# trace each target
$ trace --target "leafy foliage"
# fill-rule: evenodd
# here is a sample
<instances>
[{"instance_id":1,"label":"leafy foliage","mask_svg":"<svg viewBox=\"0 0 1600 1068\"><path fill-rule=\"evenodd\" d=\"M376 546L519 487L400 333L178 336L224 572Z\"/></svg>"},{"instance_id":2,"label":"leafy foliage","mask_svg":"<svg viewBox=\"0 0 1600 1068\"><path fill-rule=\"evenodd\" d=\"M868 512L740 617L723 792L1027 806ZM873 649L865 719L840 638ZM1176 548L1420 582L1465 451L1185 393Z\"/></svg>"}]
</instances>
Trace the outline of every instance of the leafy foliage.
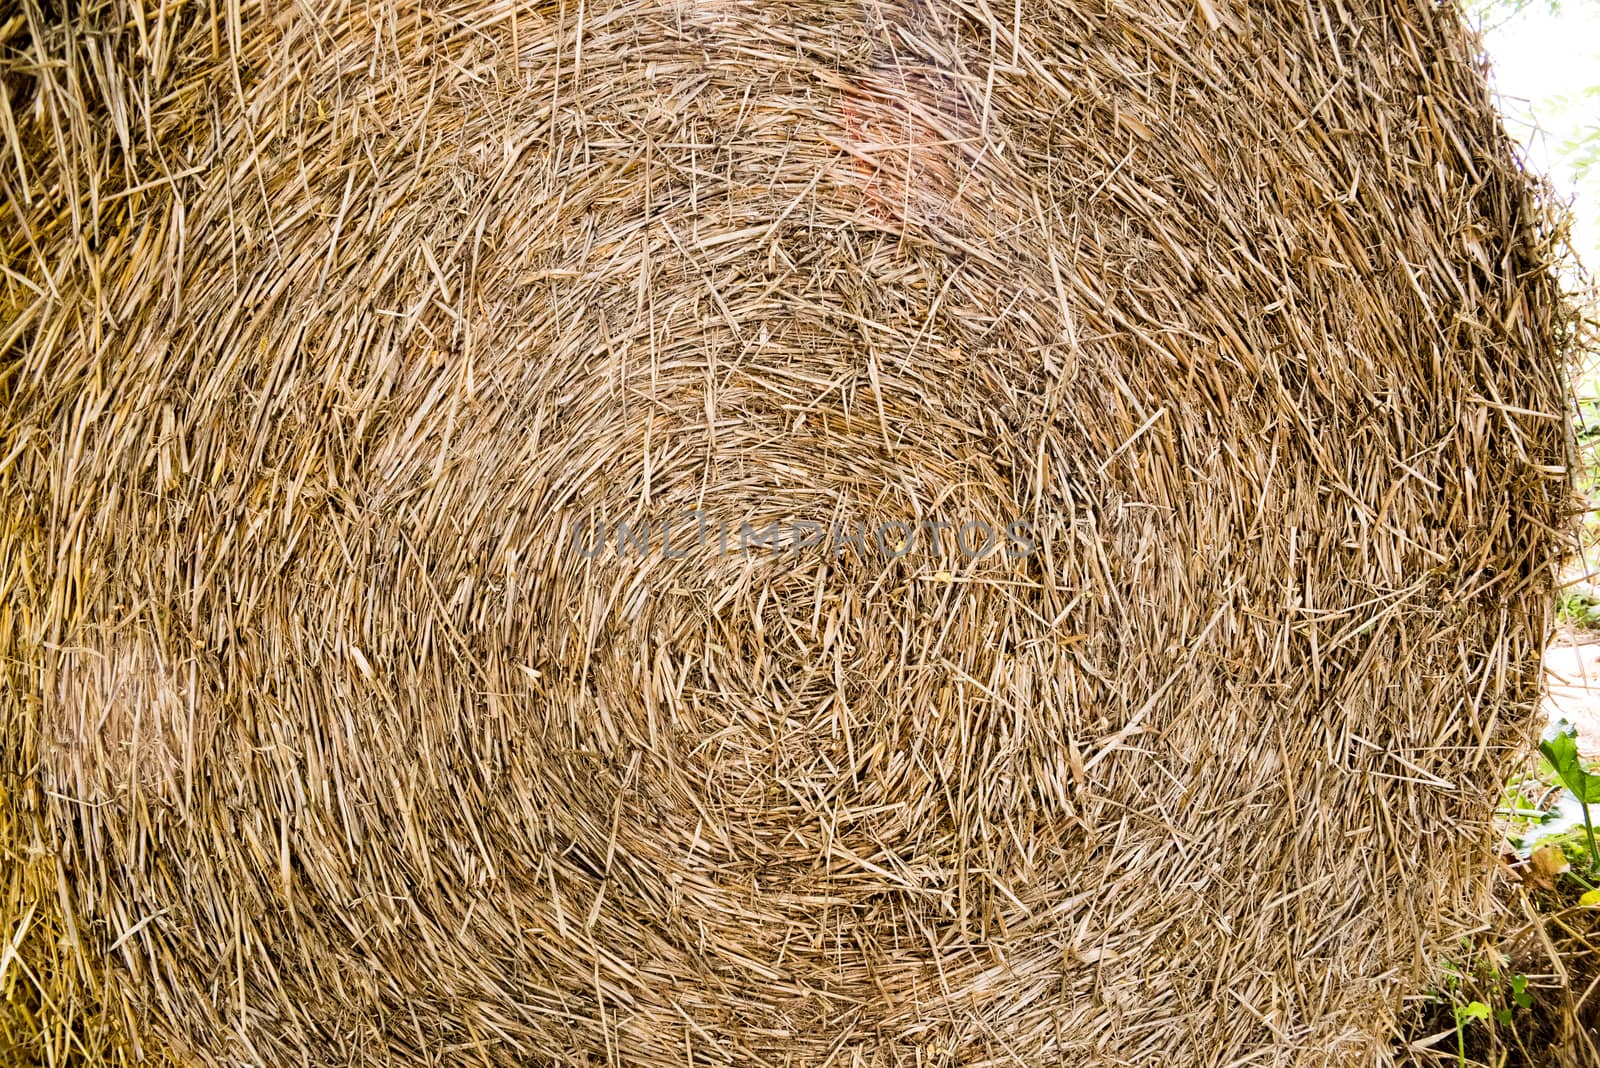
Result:
<instances>
[{"instance_id":1,"label":"leafy foliage","mask_svg":"<svg viewBox=\"0 0 1600 1068\"><path fill-rule=\"evenodd\" d=\"M1600 850L1597 846L1588 805L1600 801L1600 774L1591 773L1584 766L1577 749L1575 727L1563 719L1553 724L1544 734L1539 744L1540 752L1550 763L1559 779L1578 800L1582 808L1590 856L1590 871L1600 869Z\"/></svg>"},{"instance_id":2,"label":"leafy foliage","mask_svg":"<svg viewBox=\"0 0 1600 1068\"><path fill-rule=\"evenodd\" d=\"M1564 720L1559 720L1546 730L1539 744L1540 752L1549 762L1562 783L1585 804L1600 802L1600 775L1586 771L1577 750L1575 726Z\"/></svg>"},{"instance_id":3,"label":"leafy foliage","mask_svg":"<svg viewBox=\"0 0 1600 1068\"><path fill-rule=\"evenodd\" d=\"M1489 29L1528 9L1542 7L1553 13L1560 12L1563 0L1468 0L1463 5L1463 9L1470 18Z\"/></svg>"}]
</instances>

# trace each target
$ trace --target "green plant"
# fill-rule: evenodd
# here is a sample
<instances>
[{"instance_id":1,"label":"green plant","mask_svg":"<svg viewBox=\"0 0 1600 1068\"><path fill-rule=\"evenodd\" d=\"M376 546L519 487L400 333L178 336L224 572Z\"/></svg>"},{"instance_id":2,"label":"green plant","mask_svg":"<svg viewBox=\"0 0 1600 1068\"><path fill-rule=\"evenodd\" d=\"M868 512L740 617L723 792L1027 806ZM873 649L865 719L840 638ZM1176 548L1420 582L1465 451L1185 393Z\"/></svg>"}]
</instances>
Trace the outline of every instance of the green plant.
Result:
<instances>
[{"instance_id":1,"label":"green plant","mask_svg":"<svg viewBox=\"0 0 1600 1068\"><path fill-rule=\"evenodd\" d=\"M1492 1012L1486 1003L1474 1000L1464 1005L1455 1005L1454 1012L1458 1050L1458 1061L1461 1068L1466 1068L1465 1034L1468 1024L1475 1020L1487 1020Z\"/></svg>"},{"instance_id":2,"label":"green plant","mask_svg":"<svg viewBox=\"0 0 1600 1068\"><path fill-rule=\"evenodd\" d=\"M1584 593L1567 593L1560 596L1557 608L1557 615L1562 622L1581 627L1593 627L1600 626L1600 604Z\"/></svg>"},{"instance_id":3,"label":"green plant","mask_svg":"<svg viewBox=\"0 0 1600 1068\"><path fill-rule=\"evenodd\" d=\"M1498 1003L1501 997L1502 973L1496 968L1478 969L1466 977L1453 963L1446 961L1444 967L1447 985L1442 999L1450 1002L1456 1032L1458 1065L1463 1068L1467 1065L1467 1033L1475 1021L1492 1022L1494 1027L1516 1029L1515 1014L1518 1010L1530 1010L1535 1003L1526 974L1515 974L1508 979L1509 1003L1494 1009L1490 1001L1473 999L1465 1002L1460 1001L1464 986Z\"/></svg>"},{"instance_id":4,"label":"green plant","mask_svg":"<svg viewBox=\"0 0 1600 1068\"><path fill-rule=\"evenodd\" d=\"M1562 718L1545 731L1539 744L1540 753L1548 760L1559 779L1578 800L1582 810L1590 857L1590 871L1600 869L1600 849L1596 845L1589 805L1600 800L1600 776L1587 771L1580 760L1576 743L1576 730L1571 723Z\"/></svg>"},{"instance_id":5,"label":"green plant","mask_svg":"<svg viewBox=\"0 0 1600 1068\"><path fill-rule=\"evenodd\" d=\"M1509 986L1512 1004L1502 1006L1494 1010L1494 1019L1497 1026L1514 1028L1514 1009L1530 1009L1534 1002L1533 996L1529 991L1527 975L1517 974L1510 977ZM1499 973L1490 973L1497 978Z\"/></svg>"},{"instance_id":6,"label":"green plant","mask_svg":"<svg viewBox=\"0 0 1600 1068\"><path fill-rule=\"evenodd\" d=\"M1528 991L1528 978L1524 975L1519 974L1513 976L1511 980L1512 997L1516 1006L1525 1009L1531 1008L1533 1004L1533 997ZM1504 1010L1509 1018L1510 1010Z\"/></svg>"}]
</instances>

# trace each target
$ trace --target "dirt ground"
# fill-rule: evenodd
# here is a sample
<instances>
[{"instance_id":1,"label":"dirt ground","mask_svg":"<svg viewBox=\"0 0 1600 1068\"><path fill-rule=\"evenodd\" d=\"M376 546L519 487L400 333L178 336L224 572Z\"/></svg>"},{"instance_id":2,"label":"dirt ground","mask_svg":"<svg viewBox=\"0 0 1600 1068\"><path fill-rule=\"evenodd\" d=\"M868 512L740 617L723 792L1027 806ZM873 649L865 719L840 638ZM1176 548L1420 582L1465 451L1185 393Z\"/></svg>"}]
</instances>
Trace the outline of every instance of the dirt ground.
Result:
<instances>
[{"instance_id":1,"label":"dirt ground","mask_svg":"<svg viewBox=\"0 0 1600 1068\"><path fill-rule=\"evenodd\" d=\"M1577 727L1579 751L1588 759L1600 761L1600 631L1562 627L1545 653L1548 692L1544 703L1551 719L1565 718Z\"/></svg>"}]
</instances>

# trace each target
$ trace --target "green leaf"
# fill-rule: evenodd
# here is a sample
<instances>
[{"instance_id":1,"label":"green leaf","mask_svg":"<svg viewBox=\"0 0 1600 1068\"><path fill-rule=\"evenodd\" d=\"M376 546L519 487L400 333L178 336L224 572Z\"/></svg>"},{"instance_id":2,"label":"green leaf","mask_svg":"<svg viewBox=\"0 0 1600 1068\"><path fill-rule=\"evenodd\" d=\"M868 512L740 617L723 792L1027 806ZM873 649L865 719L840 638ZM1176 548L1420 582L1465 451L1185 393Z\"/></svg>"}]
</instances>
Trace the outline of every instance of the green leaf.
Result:
<instances>
[{"instance_id":1,"label":"green leaf","mask_svg":"<svg viewBox=\"0 0 1600 1068\"><path fill-rule=\"evenodd\" d=\"M1497 1024L1502 1027L1510 1027L1512 1020L1512 1011L1508 1008L1502 1008L1495 1011L1495 1019Z\"/></svg>"},{"instance_id":2,"label":"green leaf","mask_svg":"<svg viewBox=\"0 0 1600 1068\"><path fill-rule=\"evenodd\" d=\"M1600 802L1600 775L1591 774L1584 769L1576 746L1576 729L1565 720L1559 720L1545 731L1539 744L1539 751L1549 762L1562 783L1582 802L1587 804Z\"/></svg>"},{"instance_id":3,"label":"green leaf","mask_svg":"<svg viewBox=\"0 0 1600 1068\"><path fill-rule=\"evenodd\" d=\"M1488 1005L1480 1001L1473 1001L1465 1006L1459 1006L1454 1010L1458 1023L1464 1024L1473 1020L1485 1020L1490 1017L1491 1011Z\"/></svg>"},{"instance_id":4,"label":"green leaf","mask_svg":"<svg viewBox=\"0 0 1600 1068\"><path fill-rule=\"evenodd\" d=\"M1525 975L1519 974L1512 977L1511 986L1513 1000L1518 1007L1526 1009L1531 1007L1533 1003L1533 997L1528 991L1528 980Z\"/></svg>"}]
</instances>

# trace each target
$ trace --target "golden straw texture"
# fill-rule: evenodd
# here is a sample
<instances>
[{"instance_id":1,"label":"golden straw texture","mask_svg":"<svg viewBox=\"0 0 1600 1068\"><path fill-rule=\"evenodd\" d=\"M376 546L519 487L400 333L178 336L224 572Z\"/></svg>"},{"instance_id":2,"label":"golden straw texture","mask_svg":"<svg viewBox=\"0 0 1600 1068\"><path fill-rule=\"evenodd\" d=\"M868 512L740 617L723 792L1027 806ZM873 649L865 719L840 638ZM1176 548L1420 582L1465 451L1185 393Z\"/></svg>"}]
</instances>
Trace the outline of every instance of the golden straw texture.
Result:
<instances>
[{"instance_id":1,"label":"golden straw texture","mask_svg":"<svg viewBox=\"0 0 1600 1068\"><path fill-rule=\"evenodd\" d=\"M0 24L3 317L0 321L0 1046L23 1063L230 1065L1289 1066L1382 1064L1395 1012L1486 898L1489 821L1505 771L1532 724L1556 555L1571 513L1560 297L1546 257L1550 226L1506 142L1457 14L1425 0L406 0L400 3L26 1Z\"/></svg>"}]
</instances>

